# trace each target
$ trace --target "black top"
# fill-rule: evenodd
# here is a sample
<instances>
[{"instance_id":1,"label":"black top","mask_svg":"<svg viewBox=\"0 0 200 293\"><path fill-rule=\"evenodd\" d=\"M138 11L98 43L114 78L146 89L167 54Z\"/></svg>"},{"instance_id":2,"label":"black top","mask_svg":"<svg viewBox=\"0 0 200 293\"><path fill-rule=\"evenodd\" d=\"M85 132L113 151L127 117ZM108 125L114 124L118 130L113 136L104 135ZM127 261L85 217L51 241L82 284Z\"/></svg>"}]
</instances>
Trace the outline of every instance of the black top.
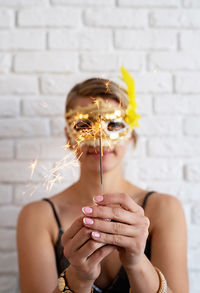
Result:
<instances>
[{"instance_id":1,"label":"black top","mask_svg":"<svg viewBox=\"0 0 200 293\"><path fill-rule=\"evenodd\" d=\"M69 262L64 255L63 250L62 242L61 241L61 237L63 233L59 218L55 209L54 204L47 198L42 199L46 201L51 205L57 224L58 224L59 232L57 241L55 245L55 250L57 269L58 275L71 264ZM123 267L122 265L116 277L110 285L106 288L102 290L96 286L94 284L94 292L113 293L128 293L130 287L128 279L126 272ZM149 233L149 236L147 240L145 250L145 254L150 261L151 255L151 236ZM147 193L145 197L142 206L144 210L145 208L148 197L155 191L152 191Z\"/></svg>"}]
</instances>

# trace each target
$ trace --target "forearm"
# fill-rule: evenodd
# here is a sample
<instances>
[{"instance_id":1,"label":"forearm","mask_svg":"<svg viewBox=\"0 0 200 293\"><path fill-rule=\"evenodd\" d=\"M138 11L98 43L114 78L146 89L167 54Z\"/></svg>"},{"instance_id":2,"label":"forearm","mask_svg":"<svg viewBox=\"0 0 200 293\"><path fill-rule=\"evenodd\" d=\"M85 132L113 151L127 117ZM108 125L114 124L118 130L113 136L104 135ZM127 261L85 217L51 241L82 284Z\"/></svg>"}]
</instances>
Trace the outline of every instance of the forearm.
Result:
<instances>
[{"instance_id":1,"label":"forearm","mask_svg":"<svg viewBox=\"0 0 200 293\"><path fill-rule=\"evenodd\" d=\"M141 261L139 264L132 268L126 269L125 267L128 276L130 285L132 289L132 292L137 293L144 293L148 292L150 293L154 293L158 292L160 285L160 281L157 273L154 267L145 255L144 254ZM169 287L167 289L167 293L173 293Z\"/></svg>"},{"instance_id":2,"label":"forearm","mask_svg":"<svg viewBox=\"0 0 200 293\"><path fill-rule=\"evenodd\" d=\"M67 285L71 290L72 291L76 293L91 293L92 286L94 281L92 280L87 280L77 275L77 274L74 269L70 266L69 266L65 272L66 280L67 278ZM60 293L60 292L57 286L53 292L54 293Z\"/></svg>"}]
</instances>

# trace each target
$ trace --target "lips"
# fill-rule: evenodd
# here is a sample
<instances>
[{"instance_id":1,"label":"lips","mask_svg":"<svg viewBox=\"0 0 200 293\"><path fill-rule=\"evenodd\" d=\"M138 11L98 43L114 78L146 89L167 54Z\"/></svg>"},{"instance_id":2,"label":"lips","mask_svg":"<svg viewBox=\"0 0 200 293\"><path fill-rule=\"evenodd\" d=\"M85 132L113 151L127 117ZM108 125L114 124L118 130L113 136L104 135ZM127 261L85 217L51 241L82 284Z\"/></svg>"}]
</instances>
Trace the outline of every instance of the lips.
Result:
<instances>
[{"instance_id":1,"label":"lips","mask_svg":"<svg viewBox=\"0 0 200 293\"><path fill-rule=\"evenodd\" d=\"M100 149L98 148L92 148L88 150L87 153L89 155L98 155L96 156L100 155ZM115 152L111 149L105 148L103 148L103 155L107 155L113 153Z\"/></svg>"}]
</instances>

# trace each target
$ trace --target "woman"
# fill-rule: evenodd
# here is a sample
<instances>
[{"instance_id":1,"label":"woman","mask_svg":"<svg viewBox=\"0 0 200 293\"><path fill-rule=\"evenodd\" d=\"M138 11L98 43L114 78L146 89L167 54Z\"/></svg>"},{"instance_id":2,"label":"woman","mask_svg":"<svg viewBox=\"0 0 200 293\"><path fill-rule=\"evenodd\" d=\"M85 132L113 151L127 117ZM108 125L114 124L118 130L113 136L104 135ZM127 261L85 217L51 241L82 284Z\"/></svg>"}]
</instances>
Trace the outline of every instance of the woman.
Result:
<instances>
[{"instance_id":1,"label":"woman","mask_svg":"<svg viewBox=\"0 0 200 293\"><path fill-rule=\"evenodd\" d=\"M129 101L126 91L113 82L102 79L90 79L75 86L68 95L66 107L66 118L67 122L66 135L71 148L76 150L76 154L80 162L80 177L78 181L62 192L50 198L29 204L21 211L18 222L18 250L21 293L73 292L78 293L101 292L124 292L147 293L163 292L184 293L188 292L188 279L186 253L186 244L187 240L185 219L182 207L179 201L173 196L156 192L149 192L132 184L124 179L121 170L121 162L129 143L137 141L136 134L132 126L137 124L138 115L134 113L135 121L129 121L125 115L130 103L130 88L128 88ZM100 153L103 149L102 165L103 169L103 192L101 194L99 174L100 170L99 163ZM103 146L100 146L100 137ZM58 287L58 275L60 275Z\"/></svg>"}]
</instances>

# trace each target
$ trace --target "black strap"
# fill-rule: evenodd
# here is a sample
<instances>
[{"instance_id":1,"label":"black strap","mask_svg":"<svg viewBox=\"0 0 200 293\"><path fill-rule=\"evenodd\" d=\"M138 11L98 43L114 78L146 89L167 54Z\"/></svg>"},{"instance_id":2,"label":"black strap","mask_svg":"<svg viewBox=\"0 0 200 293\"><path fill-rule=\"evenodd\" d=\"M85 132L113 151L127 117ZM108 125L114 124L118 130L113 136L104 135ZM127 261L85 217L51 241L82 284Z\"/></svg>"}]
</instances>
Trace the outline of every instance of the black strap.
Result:
<instances>
[{"instance_id":1,"label":"black strap","mask_svg":"<svg viewBox=\"0 0 200 293\"><path fill-rule=\"evenodd\" d=\"M43 198L42 200L46 201L51 205L55 218L58 225L60 231L62 228L61 227L60 220L59 219L56 211L54 205L51 200L50 200L47 198Z\"/></svg>"},{"instance_id":2,"label":"black strap","mask_svg":"<svg viewBox=\"0 0 200 293\"><path fill-rule=\"evenodd\" d=\"M144 210L147 202L147 200L151 194L155 193L155 191L151 191L147 193L145 197L142 205L142 206Z\"/></svg>"}]
</instances>

